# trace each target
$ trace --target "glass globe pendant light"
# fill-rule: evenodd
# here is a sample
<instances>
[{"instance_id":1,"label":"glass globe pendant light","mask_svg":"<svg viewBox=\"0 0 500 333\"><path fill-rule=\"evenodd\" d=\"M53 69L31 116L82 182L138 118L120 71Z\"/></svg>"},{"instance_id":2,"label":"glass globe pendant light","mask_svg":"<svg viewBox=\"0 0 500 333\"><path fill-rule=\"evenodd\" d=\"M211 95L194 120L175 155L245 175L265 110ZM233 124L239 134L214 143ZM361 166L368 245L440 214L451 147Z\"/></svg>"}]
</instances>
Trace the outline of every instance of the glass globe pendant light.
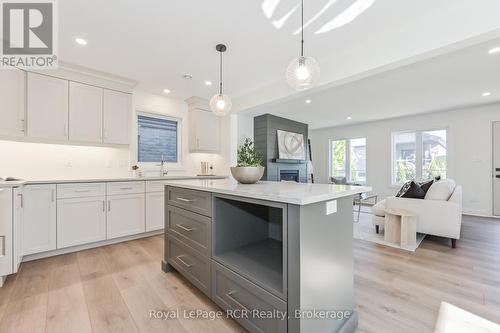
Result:
<instances>
[{"instance_id":1,"label":"glass globe pendant light","mask_svg":"<svg viewBox=\"0 0 500 333\"><path fill-rule=\"evenodd\" d=\"M286 72L286 78L289 85L296 90L300 91L309 89L317 83L320 75L320 69L317 62L313 57L304 57L304 3L303 0L301 2L301 53L300 57L293 60L289 65Z\"/></svg>"},{"instance_id":2,"label":"glass globe pendant light","mask_svg":"<svg viewBox=\"0 0 500 333\"><path fill-rule=\"evenodd\" d=\"M213 113L219 116L224 116L228 114L231 110L232 104L231 99L227 95L223 94L223 64L222 55L227 49L224 44L217 44L216 49L220 54L220 78L219 89L218 93L211 98L210 103L210 107Z\"/></svg>"}]
</instances>

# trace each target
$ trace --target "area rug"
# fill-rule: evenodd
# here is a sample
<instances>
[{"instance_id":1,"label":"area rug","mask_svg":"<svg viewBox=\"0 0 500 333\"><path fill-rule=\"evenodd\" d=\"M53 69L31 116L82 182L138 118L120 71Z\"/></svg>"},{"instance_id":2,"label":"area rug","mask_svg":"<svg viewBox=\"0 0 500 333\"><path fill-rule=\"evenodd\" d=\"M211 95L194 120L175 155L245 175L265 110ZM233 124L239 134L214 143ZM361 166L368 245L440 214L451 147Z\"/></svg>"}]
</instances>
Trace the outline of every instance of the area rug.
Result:
<instances>
[{"instance_id":1,"label":"area rug","mask_svg":"<svg viewBox=\"0 0 500 333\"><path fill-rule=\"evenodd\" d=\"M380 228L380 232L381 233L377 234L371 220L371 207L363 207L360 215L359 222L357 222L357 211L353 211L353 235L355 239L357 239L371 242L386 246L397 248L403 250L414 252L419 246L425 237L425 234L417 233L416 247L411 249L402 248L392 243L384 242L384 227Z\"/></svg>"}]
</instances>

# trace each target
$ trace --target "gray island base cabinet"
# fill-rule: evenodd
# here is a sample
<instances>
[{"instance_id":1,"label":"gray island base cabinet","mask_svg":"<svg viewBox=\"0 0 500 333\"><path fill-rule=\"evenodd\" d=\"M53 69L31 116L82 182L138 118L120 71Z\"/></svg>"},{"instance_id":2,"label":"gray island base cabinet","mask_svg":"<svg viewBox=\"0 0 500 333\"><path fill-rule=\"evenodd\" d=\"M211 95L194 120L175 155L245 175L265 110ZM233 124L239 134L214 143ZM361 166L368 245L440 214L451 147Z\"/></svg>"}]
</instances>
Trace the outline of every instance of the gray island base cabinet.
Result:
<instances>
[{"instance_id":1,"label":"gray island base cabinet","mask_svg":"<svg viewBox=\"0 0 500 333\"><path fill-rule=\"evenodd\" d=\"M164 272L176 270L230 314L249 332L276 333L353 332L357 326L357 315L353 310L353 251L352 196L357 193L369 191L369 187L351 187L329 185L291 184L268 182L252 185L236 185L229 180L204 181L173 181L168 183L165 190L165 259L162 264ZM298 194L305 196L299 199Z\"/></svg>"}]
</instances>

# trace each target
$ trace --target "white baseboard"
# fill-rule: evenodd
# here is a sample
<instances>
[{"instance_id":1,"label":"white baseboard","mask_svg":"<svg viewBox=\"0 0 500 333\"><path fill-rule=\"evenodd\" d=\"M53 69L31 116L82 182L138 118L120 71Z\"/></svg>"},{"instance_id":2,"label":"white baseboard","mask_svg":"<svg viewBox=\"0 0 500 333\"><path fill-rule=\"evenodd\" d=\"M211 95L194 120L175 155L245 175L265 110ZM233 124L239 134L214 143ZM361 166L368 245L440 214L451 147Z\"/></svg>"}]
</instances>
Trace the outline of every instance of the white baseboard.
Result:
<instances>
[{"instance_id":1,"label":"white baseboard","mask_svg":"<svg viewBox=\"0 0 500 333\"><path fill-rule=\"evenodd\" d=\"M6 280L7 276L0 276L0 288L3 287L4 284Z\"/></svg>"},{"instance_id":2,"label":"white baseboard","mask_svg":"<svg viewBox=\"0 0 500 333\"><path fill-rule=\"evenodd\" d=\"M98 247L119 243L128 241L136 239L144 238L156 235L163 234L165 230L161 230L153 231L134 235L122 237L114 239L97 242L81 245L60 249L30 255L24 256L22 262L26 262L39 259L60 255L75 252Z\"/></svg>"}]
</instances>

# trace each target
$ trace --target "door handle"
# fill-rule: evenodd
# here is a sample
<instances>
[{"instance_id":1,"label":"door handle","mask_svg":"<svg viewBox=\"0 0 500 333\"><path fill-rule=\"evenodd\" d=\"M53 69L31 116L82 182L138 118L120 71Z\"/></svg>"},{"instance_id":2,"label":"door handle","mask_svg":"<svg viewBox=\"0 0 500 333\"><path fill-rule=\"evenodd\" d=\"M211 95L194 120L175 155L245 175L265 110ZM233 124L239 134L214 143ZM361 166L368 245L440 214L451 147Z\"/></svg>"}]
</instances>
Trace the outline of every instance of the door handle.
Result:
<instances>
[{"instance_id":1,"label":"door handle","mask_svg":"<svg viewBox=\"0 0 500 333\"><path fill-rule=\"evenodd\" d=\"M496 175L496 178L500 178L500 175Z\"/></svg>"}]
</instances>

